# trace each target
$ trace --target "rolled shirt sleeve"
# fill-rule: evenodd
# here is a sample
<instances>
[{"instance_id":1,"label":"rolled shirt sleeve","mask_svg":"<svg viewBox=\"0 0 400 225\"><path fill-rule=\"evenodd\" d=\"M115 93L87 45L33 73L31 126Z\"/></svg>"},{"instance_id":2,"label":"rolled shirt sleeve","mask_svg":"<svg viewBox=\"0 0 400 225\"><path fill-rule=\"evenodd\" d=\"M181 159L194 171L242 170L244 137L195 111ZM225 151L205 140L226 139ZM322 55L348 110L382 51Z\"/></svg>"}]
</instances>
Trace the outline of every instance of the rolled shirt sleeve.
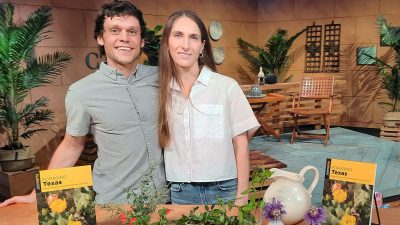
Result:
<instances>
[{"instance_id":1,"label":"rolled shirt sleeve","mask_svg":"<svg viewBox=\"0 0 400 225\"><path fill-rule=\"evenodd\" d=\"M91 122L90 116L80 98L77 96L81 96L76 92L79 90L74 90L73 86L71 86L68 91L65 100L66 111L67 121L66 133L72 136L84 136L88 134L90 127L90 120Z\"/></svg>"},{"instance_id":2,"label":"rolled shirt sleeve","mask_svg":"<svg viewBox=\"0 0 400 225\"><path fill-rule=\"evenodd\" d=\"M229 113L229 120L231 131L231 136L232 138L240 134L250 130L257 129L261 126L260 125L254 114L254 113L248 101L238 83L234 82L228 91Z\"/></svg>"}]
</instances>

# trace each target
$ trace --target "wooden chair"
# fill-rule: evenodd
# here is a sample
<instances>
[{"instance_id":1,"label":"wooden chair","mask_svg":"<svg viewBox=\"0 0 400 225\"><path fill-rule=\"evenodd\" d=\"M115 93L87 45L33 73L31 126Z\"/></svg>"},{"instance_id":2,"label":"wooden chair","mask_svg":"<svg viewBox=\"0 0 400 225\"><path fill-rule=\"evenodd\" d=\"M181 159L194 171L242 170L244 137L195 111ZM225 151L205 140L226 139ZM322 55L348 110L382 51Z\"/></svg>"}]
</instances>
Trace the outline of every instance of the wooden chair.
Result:
<instances>
[{"instance_id":1,"label":"wooden chair","mask_svg":"<svg viewBox=\"0 0 400 225\"><path fill-rule=\"evenodd\" d=\"M293 97L292 108L290 112L294 120L294 124L293 131L290 144L292 144L295 138L315 138L319 139L324 140L324 146L326 146L329 139L330 121L331 113L332 109L333 99L334 77L303 77L300 85L300 89L298 95ZM323 118L325 127L325 134L318 134L302 132L299 131L298 123L298 119L305 116L310 117L315 116L319 116ZM317 101L321 101L324 99L328 99L329 103L327 107L323 107L308 109L303 107L302 102L303 100L315 99Z\"/></svg>"}]
</instances>

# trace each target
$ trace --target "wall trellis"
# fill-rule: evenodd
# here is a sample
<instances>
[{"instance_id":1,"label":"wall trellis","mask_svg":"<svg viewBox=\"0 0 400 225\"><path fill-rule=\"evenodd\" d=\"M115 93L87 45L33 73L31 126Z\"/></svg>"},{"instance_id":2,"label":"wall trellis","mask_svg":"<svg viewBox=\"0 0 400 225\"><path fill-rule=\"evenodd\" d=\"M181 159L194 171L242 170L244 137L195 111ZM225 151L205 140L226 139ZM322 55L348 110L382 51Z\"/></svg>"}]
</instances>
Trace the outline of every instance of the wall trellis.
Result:
<instances>
[{"instance_id":1,"label":"wall trellis","mask_svg":"<svg viewBox=\"0 0 400 225\"><path fill-rule=\"evenodd\" d=\"M312 26L307 26L306 37L306 44L305 48L306 54L306 59L305 72L307 73L320 72L321 62L321 46L322 26L320 25L315 25L315 21Z\"/></svg>"},{"instance_id":2,"label":"wall trellis","mask_svg":"<svg viewBox=\"0 0 400 225\"><path fill-rule=\"evenodd\" d=\"M306 39L305 50L306 54L305 61L305 73L310 73L325 72L330 73L339 72L340 52L340 44L341 24L335 24L333 20L332 23L324 25L324 38L322 44L322 25L315 25L315 21L312 26L307 26Z\"/></svg>"},{"instance_id":3,"label":"wall trellis","mask_svg":"<svg viewBox=\"0 0 400 225\"><path fill-rule=\"evenodd\" d=\"M334 21L331 22L333 23L325 25L324 40L323 66L322 72L339 72L340 52L340 41L341 25L339 24L334 24Z\"/></svg>"}]
</instances>

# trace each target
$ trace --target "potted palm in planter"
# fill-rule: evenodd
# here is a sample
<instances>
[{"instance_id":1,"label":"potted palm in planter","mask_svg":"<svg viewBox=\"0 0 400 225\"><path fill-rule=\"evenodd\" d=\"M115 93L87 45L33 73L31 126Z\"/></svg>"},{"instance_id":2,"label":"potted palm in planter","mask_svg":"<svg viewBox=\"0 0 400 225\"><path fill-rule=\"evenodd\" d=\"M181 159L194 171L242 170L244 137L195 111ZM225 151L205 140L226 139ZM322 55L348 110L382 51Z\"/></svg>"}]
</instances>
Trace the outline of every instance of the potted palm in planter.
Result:
<instances>
[{"instance_id":1,"label":"potted palm in planter","mask_svg":"<svg viewBox=\"0 0 400 225\"><path fill-rule=\"evenodd\" d=\"M4 138L5 142L0 151L0 164L3 171L14 171L23 170L32 167L34 156L27 147L22 144L21 140L30 138L36 132L44 130L40 125L45 121L50 121L54 113L45 107L49 106L47 97L42 97L31 103L27 103L25 99L32 89L52 82L52 79L59 75L67 66L71 58L68 53L58 51L51 54L46 54L39 57L35 57L33 51L35 46L41 41L48 38L49 31L47 28L52 24L51 8L47 6L43 6L33 12L23 24L17 25L13 22L14 6L9 3L2 3L0 6L0 130Z\"/></svg>"},{"instance_id":2,"label":"potted palm in planter","mask_svg":"<svg viewBox=\"0 0 400 225\"><path fill-rule=\"evenodd\" d=\"M386 90L388 96L391 101L389 102L382 102L379 104L389 107L389 111L385 113L383 120L384 126L391 127L400 126L395 124L400 123L400 73L399 75L400 67L400 28L390 26L387 22L383 17L378 17L377 21L378 27L381 37L381 41L384 45L388 46L393 50L394 54L394 63L391 65L383 60L377 57L371 56L364 53L366 60L371 59L375 60L378 66L379 75L381 75L383 88Z\"/></svg>"},{"instance_id":3,"label":"potted palm in planter","mask_svg":"<svg viewBox=\"0 0 400 225\"><path fill-rule=\"evenodd\" d=\"M238 53L242 56L248 61L250 70L253 74L257 74L260 68L262 68L264 74L268 74L266 76L267 83L274 83L267 80L278 82L284 82L291 78L286 76L287 69L290 63L288 53L293 43L300 35L306 31L306 28L293 35L293 36L287 38L287 31L279 29L267 40L264 47L259 47L252 44L240 38L237 41L240 48ZM245 71L241 69L240 73L245 75Z\"/></svg>"}]
</instances>

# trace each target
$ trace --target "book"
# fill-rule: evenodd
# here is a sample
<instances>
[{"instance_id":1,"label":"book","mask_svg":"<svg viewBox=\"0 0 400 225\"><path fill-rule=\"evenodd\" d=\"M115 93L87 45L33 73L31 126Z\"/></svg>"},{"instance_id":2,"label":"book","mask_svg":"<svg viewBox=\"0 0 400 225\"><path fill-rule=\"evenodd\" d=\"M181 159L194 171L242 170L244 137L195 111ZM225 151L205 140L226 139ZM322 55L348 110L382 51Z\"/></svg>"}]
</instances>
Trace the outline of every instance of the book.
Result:
<instances>
[{"instance_id":1,"label":"book","mask_svg":"<svg viewBox=\"0 0 400 225\"><path fill-rule=\"evenodd\" d=\"M324 183L322 204L326 213L326 222L333 225L342 224L367 225L371 224L371 219L376 170L377 166L375 163L361 162L345 160L333 159L328 158L326 163L325 178Z\"/></svg>"},{"instance_id":2,"label":"book","mask_svg":"<svg viewBox=\"0 0 400 225\"><path fill-rule=\"evenodd\" d=\"M58 169L44 170L38 171L35 175L35 179L36 183L35 187L37 200L37 205L39 225L59 225L63 224L68 225L95 225L96 221L94 197L94 192L92 187L93 183L92 179L91 166L80 166L78 167L74 167Z\"/></svg>"}]
</instances>

